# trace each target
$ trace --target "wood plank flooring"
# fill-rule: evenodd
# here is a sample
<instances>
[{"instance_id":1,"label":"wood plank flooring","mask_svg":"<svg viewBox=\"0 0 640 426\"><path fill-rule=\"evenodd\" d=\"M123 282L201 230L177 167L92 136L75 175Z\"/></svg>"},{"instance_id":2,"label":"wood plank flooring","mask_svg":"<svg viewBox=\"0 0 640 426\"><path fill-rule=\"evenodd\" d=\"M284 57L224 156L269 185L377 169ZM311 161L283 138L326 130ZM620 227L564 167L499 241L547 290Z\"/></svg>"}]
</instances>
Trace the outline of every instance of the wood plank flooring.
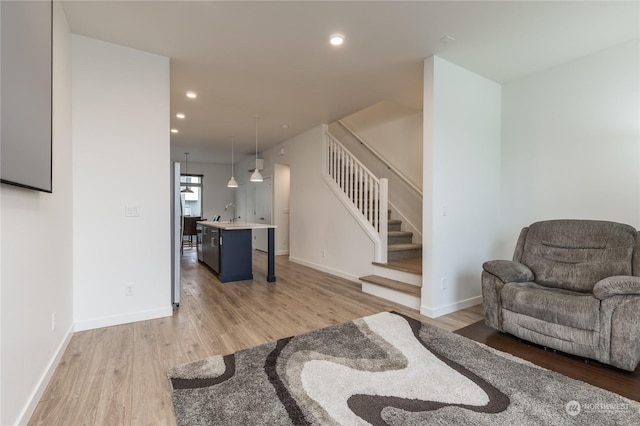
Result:
<instances>
[{"instance_id":1,"label":"wood plank flooring","mask_svg":"<svg viewBox=\"0 0 640 426\"><path fill-rule=\"evenodd\" d=\"M545 348L510 335L490 328L481 321L458 330L454 332L499 350L527 360L537 365L598 387L606 389L636 401L640 401L640 366L633 372L629 372L589 360L588 362L583 358Z\"/></svg>"},{"instance_id":2,"label":"wood plank flooring","mask_svg":"<svg viewBox=\"0 0 640 426\"><path fill-rule=\"evenodd\" d=\"M403 306L361 292L359 283L352 282L289 262L287 257L276 256L276 283L266 283L266 254L254 252L254 280L223 284L207 269L196 261L195 249L186 248L182 263L182 278L181 305L172 317L80 332L74 335L29 423L36 425L175 425L175 420L166 372L170 367L218 354L227 354L245 348L384 311L393 310L451 331L479 321L483 316L481 307L477 306L432 320Z\"/></svg>"}]
</instances>

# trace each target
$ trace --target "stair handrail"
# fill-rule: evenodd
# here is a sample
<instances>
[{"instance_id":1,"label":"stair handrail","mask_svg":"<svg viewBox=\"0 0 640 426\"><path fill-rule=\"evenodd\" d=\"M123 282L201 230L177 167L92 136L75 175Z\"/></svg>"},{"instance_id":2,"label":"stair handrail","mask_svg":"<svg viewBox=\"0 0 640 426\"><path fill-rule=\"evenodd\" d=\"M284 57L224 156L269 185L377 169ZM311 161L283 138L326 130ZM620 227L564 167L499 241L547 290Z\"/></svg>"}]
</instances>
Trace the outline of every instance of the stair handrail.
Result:
<instances>
[{"instance_id":1,"label":"stair handrail","mask_svg":"<svg viewBox=\"0 0 640 426\"><path fill-rule=\"evenodd\" d=\"M375 262L387 263L388 220L388 180L384 178L378 178L337 139L329 132L325 130L325 149L323 163L323 174L332 185L350 211L367 231L375 245Z\"/></svg>"},{"instance_id":2,"label":"stair handrail","mask_svg":"<svg viewBox=\"0 0 640 426\"><path fill-rule=\"evenodd\" d=\"M390 170L400 178L404 183L421 196L423 196L422 190L412 182L409 179L406 175L405 175L382 156L379 152L363 139L352 129L342 120L338 120L338 123L342 126L364 146L368 150L386 166Z\"/></svg>"}]
</instances>

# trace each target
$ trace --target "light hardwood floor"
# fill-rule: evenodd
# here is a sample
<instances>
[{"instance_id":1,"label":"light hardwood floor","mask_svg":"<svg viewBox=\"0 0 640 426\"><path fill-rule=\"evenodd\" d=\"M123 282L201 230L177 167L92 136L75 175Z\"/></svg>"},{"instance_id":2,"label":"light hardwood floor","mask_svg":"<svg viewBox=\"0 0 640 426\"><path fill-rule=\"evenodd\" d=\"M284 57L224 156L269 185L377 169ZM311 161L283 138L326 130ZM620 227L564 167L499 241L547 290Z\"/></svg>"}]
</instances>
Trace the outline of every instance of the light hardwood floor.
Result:
<instances>
[{"instance_id":1,"label":"light hardwood floor","mask_svg":"<svg viewBox=\"0 0 640 426\"><path fill-rule=\"evenodd\" d=\"M186 249L182 264L181 306L172 317L80 332L74 335L29 423L35 425L175 425L169 382L165 373L170 367L219 354L227 354L245 348L383 311L394 310L448 330L455 330L483 319L481 307L477 306L432 320L400 305L362 293L358 284L289 262L287 257L276 256L277 283L266 283L266 255L259 252L254 253L254 280L223 284L207 269L197 262L194 249Z\"/></svg>"}]
</instances>

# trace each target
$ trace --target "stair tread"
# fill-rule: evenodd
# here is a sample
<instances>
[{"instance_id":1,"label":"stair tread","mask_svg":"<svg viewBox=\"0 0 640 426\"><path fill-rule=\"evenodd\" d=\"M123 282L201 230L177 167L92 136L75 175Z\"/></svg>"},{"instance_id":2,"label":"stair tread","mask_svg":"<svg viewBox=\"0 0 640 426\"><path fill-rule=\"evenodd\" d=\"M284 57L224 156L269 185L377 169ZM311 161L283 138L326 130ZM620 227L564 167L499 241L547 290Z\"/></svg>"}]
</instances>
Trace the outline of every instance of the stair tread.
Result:
<instances>
[{"instance_id":1,"label":"stair tread","mask_svg":"<svg viewBox=\"0 0 640 426\"><path fill-rule=\"evenodd\" d=\"M390 251L415 250L423 248L421 244L409 243L402 243L400 244L389 244L387 248L389 252Z\"/></svg>"},{"instance_id":2,"label":"stair tread","mask_svg":"<svg viewBox=\"0 0 640 426\"><path fill-rule=\"evenodd\" d=\"M388 288L405 293L417 296L421 296L421 287L384 277L376 275L369 275L358 278L362 281L370 283Z\"/></svg>"},{"instance_id":3,"label":"stair tread","mask_svg":"<svg viewBox=\"0 0 640 426\"><path fill-rule=\"evenodd\" d=\"M412 236L413 234L412 232L406 231L388 231L388 236Z\"/></svg>"},{"instance_id":4,"label":"stair tread","mask_svg":"<svg viewBox=\"0 0 640 426\"><path fill-rule=\"evenodd\" d=\"M397 260L391 260L386 263L372 262L373 265L379 266L385 268L422 275L422 260L421 256L416 258L405 259Z\"/></svg>"},{"instance_id":5,"label":"stair tread","mask_svg":"<svg viewBox=\"0 0 640 426\"><path fill-rule=\"evenodd\" d=\"M388 222L390 224L401 224L402 222L401 220L393 219L389 219Z\"/></svg>"}]
</instances>

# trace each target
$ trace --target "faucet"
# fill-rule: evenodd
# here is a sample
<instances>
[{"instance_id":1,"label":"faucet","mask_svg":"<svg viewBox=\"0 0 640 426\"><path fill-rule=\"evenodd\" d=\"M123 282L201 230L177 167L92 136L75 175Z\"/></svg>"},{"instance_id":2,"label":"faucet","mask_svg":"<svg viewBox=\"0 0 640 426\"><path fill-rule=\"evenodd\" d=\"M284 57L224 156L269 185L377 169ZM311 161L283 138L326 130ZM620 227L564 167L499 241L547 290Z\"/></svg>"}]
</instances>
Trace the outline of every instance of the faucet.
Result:
<instances>
[{"instance_id":1,"label":"faucet","mask_svg":"<svg viewBox=\"0 0 640 426\"><path fill-rule=\"evenodd\" d=\"M230 206L233 207L233 215L231 221L233 223L235 223L236 217L236 206L232 203L228 203L225 207L225 211L227 211L227 210Z\"/></svg>"}]
</instances>

